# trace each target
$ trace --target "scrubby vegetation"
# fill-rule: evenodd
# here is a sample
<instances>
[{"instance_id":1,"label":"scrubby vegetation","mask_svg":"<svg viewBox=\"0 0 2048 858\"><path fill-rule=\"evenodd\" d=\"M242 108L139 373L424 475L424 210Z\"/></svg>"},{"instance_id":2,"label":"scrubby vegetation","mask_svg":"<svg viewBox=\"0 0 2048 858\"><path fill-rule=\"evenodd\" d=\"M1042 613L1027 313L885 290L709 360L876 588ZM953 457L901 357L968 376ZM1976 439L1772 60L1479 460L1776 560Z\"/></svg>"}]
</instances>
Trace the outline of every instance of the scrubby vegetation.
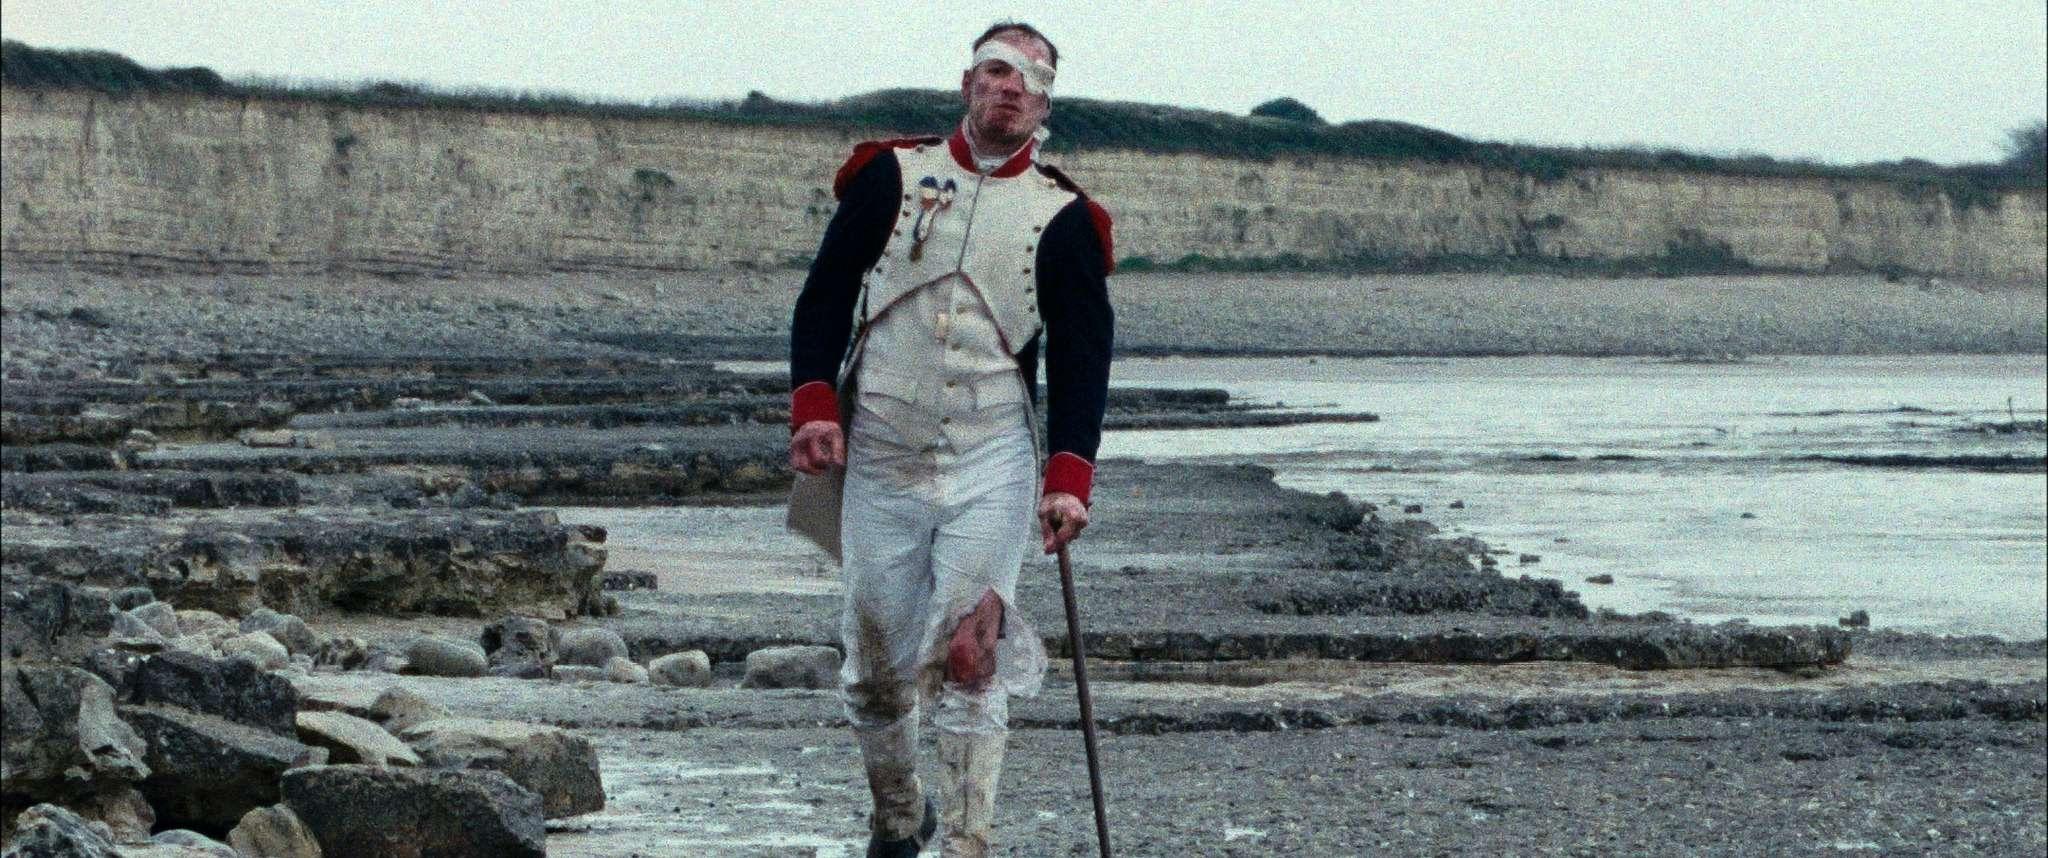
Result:
<instances>
[{"instance_id":1,"label":"scrubby vegetation","mask_svg":"<svg viewBox=\"0 0 2048 858\"><path fill-rule=\"evenodd\" d=\"M1257 159L1334 157L1461 163L1511 171L1545 181L1563 180L1575 171L1596 168L1696 172L1759 176L1880 180L1909 185L1915 193L1944 194L1958 208L1995 207L2002 191L2043 186L2042 125L2013 131L2006 161L1947 167L1916 159L1849 166L1756 156L1714 157L1671 149L1550 147L1476 141L1407 123L1374 120L1330 124L1300 101L1283 96L1261 104L1247 116L1161 105L1068 98L1059 100L1049 123L1054 131L1049 150L1128 149L1156 153L1193 153ZM823 103L784 102L757 91L737 101L682 101L654 104L595 102L565 94L481 90L450 91L386 81L350 86L226 80L204 67L149 69L111 52L48 50L8 40L0 48L0 79L13 86L88 89L115 95L160 91L290 99L358 107L408 107L635 118L678 118L731 123L847 128L872 133L930 133L950 127L959 116L958 94L944 90L890 89Z\"/></svg>"}]
</instances>

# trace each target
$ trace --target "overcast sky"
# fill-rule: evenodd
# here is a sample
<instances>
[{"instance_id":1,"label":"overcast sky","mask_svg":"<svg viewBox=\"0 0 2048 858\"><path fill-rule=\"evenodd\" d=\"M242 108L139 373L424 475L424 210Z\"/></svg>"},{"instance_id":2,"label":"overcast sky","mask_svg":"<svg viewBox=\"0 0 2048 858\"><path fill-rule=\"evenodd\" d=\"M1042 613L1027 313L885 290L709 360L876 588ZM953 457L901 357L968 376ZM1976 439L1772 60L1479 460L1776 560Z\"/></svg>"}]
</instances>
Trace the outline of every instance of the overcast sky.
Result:
<instances>
[{"instance_id":1,"label":"overcast sky","mask_svg":"<svg viewBox=\"0 0 2048 858\"><path fill-rule=\"evenodd\" d=\"M7 0L0 8L0 34L37 46L107 48L149 65L207 65L232 78L249 75L352 82L370 79L567 92L611 100L730 99L757 89L780 99L823 100L889 87L955 87L970 39L999 17L1028 18L1062 50L1058 95L1162 103L1241 113L1272 97L1293 95L1333 122L1389 118L1480 139L1576 145L1641 144L1719 154L1751 152L1845 163L1915 156L1945 163L1996 159L2007 130L2042 118L2048 94L2048 1L1812 0L1621 2L1135 2L860 2L856 0L757 2L310 0L115 2L109 0Z\"/></svg>"}]
</instances>

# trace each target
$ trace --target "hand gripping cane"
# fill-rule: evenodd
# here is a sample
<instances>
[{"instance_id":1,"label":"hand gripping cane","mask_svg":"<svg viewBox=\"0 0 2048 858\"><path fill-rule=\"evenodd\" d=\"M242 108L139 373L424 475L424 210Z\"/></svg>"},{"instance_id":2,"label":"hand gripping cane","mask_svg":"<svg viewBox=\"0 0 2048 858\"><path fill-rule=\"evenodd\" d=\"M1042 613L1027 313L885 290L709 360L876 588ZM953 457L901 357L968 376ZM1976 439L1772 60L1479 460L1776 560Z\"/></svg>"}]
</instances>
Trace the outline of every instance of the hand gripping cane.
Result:
<instances>
[{"instance_id":1,"label":"hand gripping cane","mask_svg":"<svg viewBox=\"0 0 2048 858\"><path fill-rule=\"evenodd\" d=\"M1072 571L1067 547L1062 543L1057 552L1067 626L1086 754L1100 858L1110 858L1111 851L1103 787L1101 778L1091 696L1087 679L1085 650L1080 625Z\"/></svg>"}]
</instances>

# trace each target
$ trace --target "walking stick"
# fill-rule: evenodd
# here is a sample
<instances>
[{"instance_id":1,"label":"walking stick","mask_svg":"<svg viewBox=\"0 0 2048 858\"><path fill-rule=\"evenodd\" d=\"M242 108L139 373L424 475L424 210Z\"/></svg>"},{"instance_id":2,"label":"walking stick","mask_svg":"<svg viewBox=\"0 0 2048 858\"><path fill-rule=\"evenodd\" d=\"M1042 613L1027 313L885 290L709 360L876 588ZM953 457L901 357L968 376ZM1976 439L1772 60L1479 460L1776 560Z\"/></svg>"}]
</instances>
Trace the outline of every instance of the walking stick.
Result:
<instances>
[{"instance_id":1,"label":"walking stick","mask_svg":"<svg viewBox=\"0 0 2048 858\"><path fill-rule=\"evenodd\" d=\"M1065 611L1089 775L1100 858L1110 858L1111 851L1105 802L1100 770L1091 696L1087 679L1085 651L1081 631L1070 559L1066 545L1058 548L1058 559Z\"/></svg>"}]
</instances>

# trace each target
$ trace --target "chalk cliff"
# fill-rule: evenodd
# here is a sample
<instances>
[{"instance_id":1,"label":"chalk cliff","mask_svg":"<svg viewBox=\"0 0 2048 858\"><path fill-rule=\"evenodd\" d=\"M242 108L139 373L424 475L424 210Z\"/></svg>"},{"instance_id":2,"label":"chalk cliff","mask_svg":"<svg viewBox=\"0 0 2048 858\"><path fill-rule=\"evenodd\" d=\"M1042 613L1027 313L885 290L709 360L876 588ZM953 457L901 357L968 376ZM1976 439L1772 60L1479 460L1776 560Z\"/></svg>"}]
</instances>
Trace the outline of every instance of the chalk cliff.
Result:
<instances>
[{"instance_id":1,"label":"chalk cliff","mask_svg":"<svg viewBox=\"0 0 2048 858\"><path fill-rule=\"evenodd\" d=\"M161 93L127 96L9 87L0 90L0 262L130 271L476 273L563 270L667 270L782 266L807 260L833 207L829 176L856 138L851 132L702 121L336 105L284 99ZM1299 256L1309 260L1454 257L1619 260L1691 254L1782 270L1890 269L2030 283L2048 281L2048 219L2041 190L2009 191L1985 201L1959 202L1923 187L1883 181L1589 168L1552 181L1480 166L1288 156L1270 162L1115 150L1049 155L1116 213L1119 258Z\"/></svg>"}]
</instances>

